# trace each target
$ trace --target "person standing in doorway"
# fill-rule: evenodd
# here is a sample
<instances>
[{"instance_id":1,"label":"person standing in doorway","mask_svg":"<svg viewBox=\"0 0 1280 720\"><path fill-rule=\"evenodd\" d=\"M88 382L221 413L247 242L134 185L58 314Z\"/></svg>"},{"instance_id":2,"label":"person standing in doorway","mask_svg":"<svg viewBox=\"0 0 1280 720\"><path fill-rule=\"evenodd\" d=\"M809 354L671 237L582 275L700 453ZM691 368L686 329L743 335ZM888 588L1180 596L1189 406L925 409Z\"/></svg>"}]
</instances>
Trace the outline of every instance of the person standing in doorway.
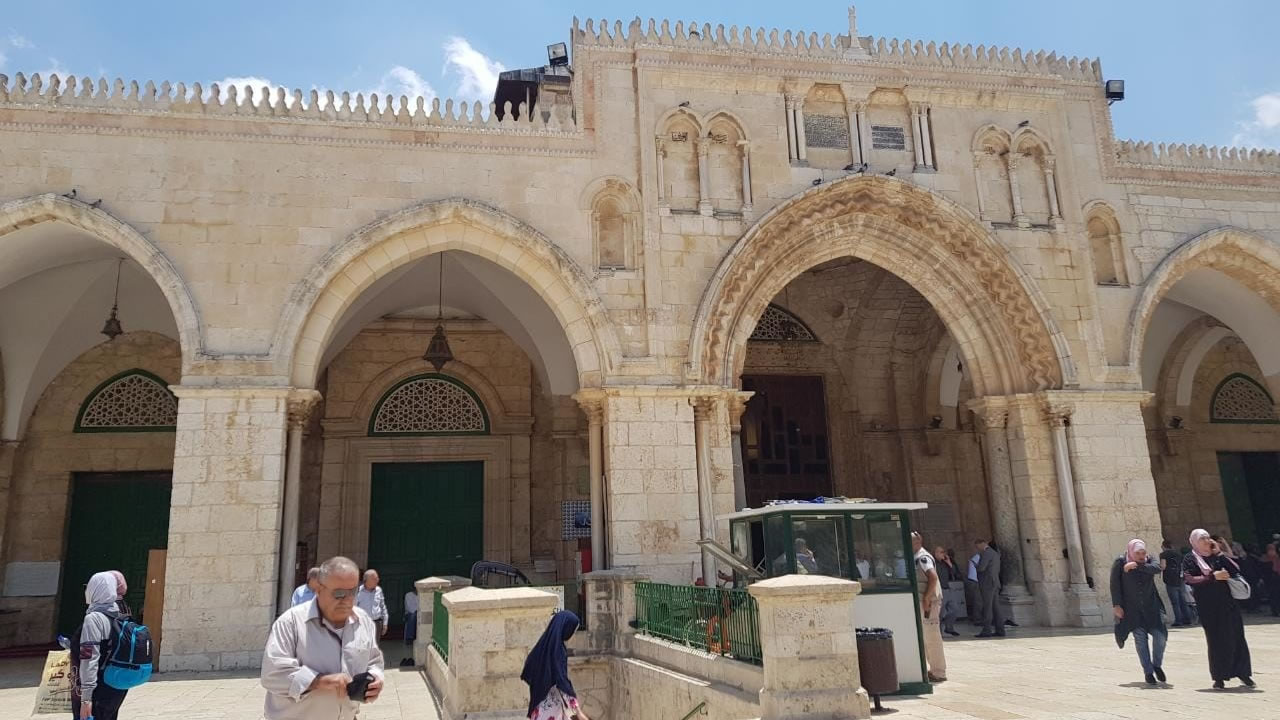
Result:
<instances>
[{"instance_id":1,"label":"person standing in doorway","mask_svg":"<svg viewBox=\"0 0 1280 720\"><path fill-rule=\"evenodd\" d=\"M377 626L377 637L384 637L387 631L389 616L386 605L384 594L379 584L380 578L376 570L370 568L364 572L363 581L355 603L370 616Z\"/></svg>"},{"instance_id":2,"label":"person standing in doorway","mask_svg":"<svg viewBox=\"0 0 1280 720\"><path fill-rule=\"evenodd\" d=\"M999 601L999 579L1001 568L1001 555L985 540L978 540L976 546L979 550L979 559L977 564L978 586L981 606L982 630L976 637L1002 637L1006 635L1002 610Z\"/></svg>"},{"instance_id":3,"label":"person standing in doorway","mask_svg":"<svg viewBox=\"0 0 1280 720\"><path fill-rule=\"evenodd\" d=\"M960 634L955 630L954 623L959 614L959 608L963 601L963 589L958 589L963 587L959 573L949 552L939 545L934 551L937 572L943 595L942 619L942 632L957 638Z\"/></svg>"},{"instance_id":4,"label":"person standing in doorway","mask_svg":"<svg viewBox=\"0 0 1280 720\"><path fill-rule=\"evenodd\" d=\"M1159 562L1162 573L1162 577L1172 608L1174 619L1172 627L1177 628L1192 625L1190 611L1187 601L1185 586L1182 576L1182 556L1174 550L1170 541L1166 538L1162 544L1162 551L1159 557Z\"/></svg>"},{"instance_id":5,"label":"person standing in doorway","mask_svg":"<svg viewBox=\"0 0 1280 720\"><path fill-rule=\"evenodd\" d=\"M320 572L320 567L313 567L308 570L306 582L295 589L291 598L291 606L296 606L314 599L316 592L316 585Z\"/></svg>"},{"instance_id":6,"label":"person standing in doorway","mask_svg":"<svg viewBox=\"0 0 1280 720\"><path fill-rule=\"evenodd\" d=\"M1111 570L1110 587L1119 643L1125 635L1132 633L1146 683L1152 686L1167 679L1162 667L1163 658L1168 636L1164 621L1164 609L1156 590L1155 579L1161 572L1160 566L1148 555L1145 542L1140 539L1132 539L1128 544L1125 553L1116 559Z\"/></svg>"},{"instance_id":7,"label":"person standing in doorway","mask_svg":"<svg viewBox=\"0 0 1280 720\"><path fill-rule=\"evenodd\" d=\"M120 707L127 694L127 690L119 690L103 682L107 659L115 632L113 619L118 613L118 581L111 571L95 573L86 585L85 596L87 608L82 626L73 637L70 650L72 657L72 714L74 720L117 720Z\"/></svg>"},{"instance_id":8,"label":"person standing in doorway","mask_svg":"<svg viewBox=\"0 0 1280 720\"><path fill-rule=\"evenodd\" d=\"M414 657L413 646L416 639L419 607L419 600L416 588L411 587L405 594L403 601L404 613L404 630L403 635L404 643L407 649L407 656L399 663L403 667L413 666L415 662Z\"/></svg>"},{"instance_id":9,"label":"person standing in doorway","mask_svg":"<svg viewBox=\"0 0 1280 720\"><path fill-rule=\"evenodd\" d=\"M375 624L366 612L354 605L360 584L359 570L354 562L344 557L334 557L321 564L315 599L290 608L273 623L264 652L260 681L266 692L264 715L267 720L356 720L360 703L374 702L384 688L384 659L378 644Z\"/></svg>"},{"instance_id":10,"label":"person standing in doorway","mask_svg":"<svg viewBox=\"0 0 1280 720\"><path fill-rule=\"evenodd\" d=\"M942 600L942 590L934 559L923 547L922 536L917 532L912 532L911 536L914 558L917 588L920 594L920 606L923 638L928 669L928 680L937 683L946 681L946 665L941 630Z\"/></svg>"},{"instance_id":11,"label":"person standing in doorway","mask_svg":"<svg viewBox=\"0 0 1280 720\"><path fill-rule=\"evenodd\" d=\"M1226 680L1237 677L1248 687L1253 687L1250 652L1245 637L1241 611L1229 588L1229 579L1239 576L1239 567L1203 529L1196 529L1190 535L1191 551L1182 563L1184 581L1192 588L1199 611L1200 623L1204 631L1208 647L1209 667L1215 689L1224 690Z\"/></svg>"}]
</instances>

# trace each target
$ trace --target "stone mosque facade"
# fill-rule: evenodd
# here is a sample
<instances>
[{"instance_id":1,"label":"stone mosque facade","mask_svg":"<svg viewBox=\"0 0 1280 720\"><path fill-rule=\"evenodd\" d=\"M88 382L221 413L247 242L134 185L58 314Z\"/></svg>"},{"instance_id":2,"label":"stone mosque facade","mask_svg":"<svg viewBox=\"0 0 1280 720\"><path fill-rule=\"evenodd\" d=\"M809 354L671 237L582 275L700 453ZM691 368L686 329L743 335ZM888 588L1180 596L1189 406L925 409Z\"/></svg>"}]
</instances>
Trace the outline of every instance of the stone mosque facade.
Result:
<instances>
[{"instance_id":1,"label":"stone mosque facade","mask_svg":"<svg viewBox=\"0 0 1280 720\"><path fill-rule=\"evenodd\" d=\"M87 575L111 562L146 592L147 622L162 626L162 661L168 670L254 667L280 598L316 560L340 553L382 570L388 599L425 575L464 574L475 559L512 563L536 582L569 582L583 566L636 569L657 580L689 584L703 574L697 539L729 540L721 515L775 498L838 496L928 502L914 526L966 559L975 538L994 537L1006 555L1006 595L1019 618L1052 626L1104 623L1109 564L1130 537L1181 542L1201 526L1250 542L1277 531L1280 369L1280 159L1275 152L1119 140L1114 136L1100 63L1048 53L862 36L853 17L836 35L652 21L573 23L569 67L547 67L535 101L496 104L66 77L0 77L0 643L42 644L65 627ZM446 337L448 357L423 359L436 334Z\"/></svg>"}]
</instances>

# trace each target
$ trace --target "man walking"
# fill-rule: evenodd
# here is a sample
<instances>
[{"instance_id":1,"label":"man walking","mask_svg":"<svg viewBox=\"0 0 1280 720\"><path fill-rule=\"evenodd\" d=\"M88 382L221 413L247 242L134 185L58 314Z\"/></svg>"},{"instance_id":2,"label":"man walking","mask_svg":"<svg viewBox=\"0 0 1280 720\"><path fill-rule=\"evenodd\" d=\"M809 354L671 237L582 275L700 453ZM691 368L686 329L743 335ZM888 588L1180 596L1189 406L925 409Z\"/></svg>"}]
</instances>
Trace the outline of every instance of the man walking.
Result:
<instances>
[{"instance_id":1,"label":"man walking","mask_svg":"<svg viewBox=\"0 0 1280 720\"><path fill-rule=\"evenodd\" d=\"M377 625L377 637L382 638L387 632L389 616L383 591L379 585L380 577L376 570L370 569L364 573L363 581L356 599L356 605L367 613Z\"/></svg>"},{"instance_id":2,"label":"man walking","mask_svg":"<svg viewBox=\"0 0 1280 720\"><path fill-rule=\"evenodd\" d=\"M917 586L920 593L920 603L923 637L928 668L928 679L932 682L944 682L946 678L946 665L940 624L942 609L942 589L939 580L934 559L923 547L922 536L917 532L911 532L915 566Z\"/></svg>"},{"instance_id":3,"label":"man walking","mask_svg":"<svg viewBox=\"0 0 1280 720\"><path fill-rule=\"evenodd\" d=\"M955 637L959 636L959 632L955 631L954 622L959 613L959 608L963 601L963 592L958 571L948 551L943 546L937 546L934 551L935 565L943 595L942 612L942 631L946 634Z\"/></svg>"},{"instance_id":4,"label":"man walking","mask_svg":"<svg viewBox=\"0 0 1280 720\"><path fill-rule=\"evenodd\" d=\"M1174 614L1174 620L1172 627L1177 628L1191 625L1192 623L1182 572L1181 572L1183 556L1172 548L1172 543L1167 539L1162 542L1162 551L1159 556L1159 563L1162 573L1162 577Z\"/></svg>"},{"instance_id":5,"label":"man walking","mask_svg":"<svg viewBox=\"0 0 1280 720\"><path fill-rule=\"evenodd\" d=\"M315 597L315 586L320 573L320 567L311 567L308 572L306 583L299 586L294 590L291 599L291 606L296 606L309 601Z\"/></svg>"},{"instance_id":6,"label":"man walking","mask_svg":"<svg viewBox=\"0 0 1280 720\"><path fill-rule=\"evenodd\" d=\"M982 631L976 636L982 638L995 636L1000 637L1005 636L1004 622L999 602L999 579L1001 567L1001 555L985 540L979 540L975 544L979 551L979 558L977 564L978 588L980 599L980 615L983 624Z\"/></svg>"},{"instance_id":7,"label":"man walking","mask_svg":"<svg viewBox=\"0 0 1280 720\"><path fill-rule=\"evenodd\" d=\"M264 710L266 720L355 720L359 704L375 701L384 687L384 659L378 645L375 625L366 612L354 606L359 584L359 571L354 562L344 557L334 557L321 564L315 600L291 607L274 622L264 652L260 681L267 692Z\"/></svg>"},{"instance_id":8,"label":"man walking","mask_svg":"<svg viewBox=\"0 0 1280 720\"><path fill-rule=\"evenodd\" d=\"M966 564L965 589L965 595L967 618L971 624L979 627L982 623L980 595L978 589L978 577L977 566L981 556L980 549L976 542L974 546L975 551Z\"/></svg>"}]
</instances>

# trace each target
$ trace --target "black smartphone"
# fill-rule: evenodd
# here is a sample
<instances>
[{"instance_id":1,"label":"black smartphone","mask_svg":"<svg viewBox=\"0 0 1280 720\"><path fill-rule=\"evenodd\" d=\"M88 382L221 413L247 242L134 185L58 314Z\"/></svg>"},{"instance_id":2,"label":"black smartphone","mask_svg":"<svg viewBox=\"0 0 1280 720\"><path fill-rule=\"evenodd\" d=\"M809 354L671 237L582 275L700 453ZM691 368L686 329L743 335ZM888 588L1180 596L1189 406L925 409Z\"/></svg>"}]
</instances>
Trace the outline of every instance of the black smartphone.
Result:
<instances>
[{"instance_id":1,"label":"black smartphone","mask_svg":"<svg viewBox=\"0 0 1280 720\"><path fill-rule=\"evenodd\" d=\"M352 681L347 685L347 691L349 699L356 702L364 702L365 700L368 687L373 677L369 672L363 672L353 677Z\"/></svg>"}]
</instances>

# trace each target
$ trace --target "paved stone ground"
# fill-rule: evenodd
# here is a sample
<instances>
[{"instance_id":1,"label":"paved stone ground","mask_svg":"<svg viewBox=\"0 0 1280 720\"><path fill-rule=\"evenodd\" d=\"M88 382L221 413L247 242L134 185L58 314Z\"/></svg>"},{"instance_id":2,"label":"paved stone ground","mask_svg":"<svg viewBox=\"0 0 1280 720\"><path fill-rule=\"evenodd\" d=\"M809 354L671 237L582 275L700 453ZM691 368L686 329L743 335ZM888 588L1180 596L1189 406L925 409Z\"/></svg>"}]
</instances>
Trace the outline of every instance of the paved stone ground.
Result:
<instances>
[{"instance_id":1,"label":"paved stone ground","mask_svg":"<svg viewBox=\"0 0 1280 720\"><path fill-rule=\"evenodd\" d=\"M1131 644L1118 650L1110 633L1019 630L1004 640L975 640L965 637L947 642L950 681L937 687L933 695L916 698L889 698L884 702L894 720L1010 720L1195 719L1265 720L1280 717L1280 622L1253 620L1247 629L1258 690L1211 691L1203 634L1199 628L1172 630L1165 663L1171 684L1154 690L1145 685ZM129 695L123 716L133 720L182 717L186 720L255 720L260 717L263 696L255 675L167 674ZM419 672L389 671L387 688L379 701L365 708L360 717L370 720L438 720L439 715ZM0 660L0 720L28 718L42 661L35 660Z\"/></svg>"}]
</instances>

